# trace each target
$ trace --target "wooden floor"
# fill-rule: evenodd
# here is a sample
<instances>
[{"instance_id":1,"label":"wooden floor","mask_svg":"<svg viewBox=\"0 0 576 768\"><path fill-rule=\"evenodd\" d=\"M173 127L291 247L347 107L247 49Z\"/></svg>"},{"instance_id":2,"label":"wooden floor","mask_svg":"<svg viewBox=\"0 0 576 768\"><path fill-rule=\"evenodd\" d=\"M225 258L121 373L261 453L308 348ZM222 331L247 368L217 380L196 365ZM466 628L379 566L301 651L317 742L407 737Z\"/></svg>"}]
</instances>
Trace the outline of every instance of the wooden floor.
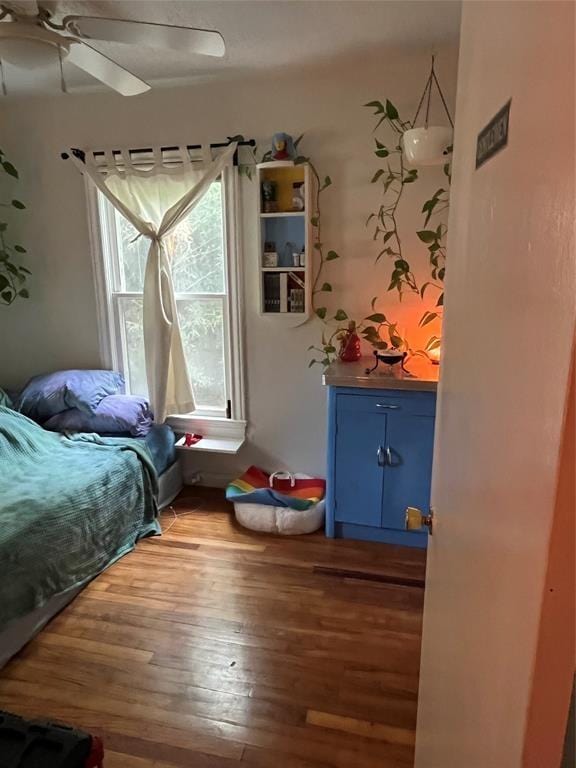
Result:
<instances>
[{"instance_id":1,"label":"wooden floor","mask_svg":"<svg viewBox=\"0 0 576 768\"><path fill-rule=\"evenodd\" d=\"M0 707L25 716L57 719L101 735L107 748L106 768L380 768L412 766L418 678L425 555L418 550L376 544L326 540L321 534L290 538L253 534L237 527L220 492L188 488L175 505L178 513L196 509L176 522L164 537L147 540L96 580L0 673ZM399 580L410 586L391 585L386 580ZM370 573L385 581L363 580ZM166 528L172 521L169 513L162 518Z\"/></svg>"}]
</instances>

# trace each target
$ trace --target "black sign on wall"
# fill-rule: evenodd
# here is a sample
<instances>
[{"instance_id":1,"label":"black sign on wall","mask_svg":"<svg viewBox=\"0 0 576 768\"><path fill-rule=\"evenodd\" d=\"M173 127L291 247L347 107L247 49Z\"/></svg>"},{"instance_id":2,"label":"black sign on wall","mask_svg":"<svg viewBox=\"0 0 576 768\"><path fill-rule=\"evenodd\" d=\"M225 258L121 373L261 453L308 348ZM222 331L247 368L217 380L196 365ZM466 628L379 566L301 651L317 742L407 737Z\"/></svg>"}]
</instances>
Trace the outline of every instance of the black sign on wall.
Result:
<instances>
[{"instance_id":1,"label":"black sign on wall","mask_svg":"<svg viewBox=\"0 0 576 768\"><path fill-rule=\"evenodd\" d=\"M476 170L500 150L506 146L508 142L508 134L511 99L489 122L478 135L477 141L476 162Z\"/></svg>"}]
</instances>

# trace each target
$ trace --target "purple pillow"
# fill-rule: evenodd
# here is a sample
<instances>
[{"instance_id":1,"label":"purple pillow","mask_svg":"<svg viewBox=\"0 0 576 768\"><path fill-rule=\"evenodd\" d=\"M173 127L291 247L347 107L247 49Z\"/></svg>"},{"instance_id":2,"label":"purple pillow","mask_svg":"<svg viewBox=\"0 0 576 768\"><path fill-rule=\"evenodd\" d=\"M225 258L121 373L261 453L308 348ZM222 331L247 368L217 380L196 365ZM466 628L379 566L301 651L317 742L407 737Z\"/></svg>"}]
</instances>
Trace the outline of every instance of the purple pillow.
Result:
<instances>
[{"instance_id":1,"label":"purple pillow","mask_svg":"<svg viewBox=\"0 0 576 768\"><path fill-rule=\"evenodd\" d=\"M70 409L53 416L44 424L45 428L55 431L92 432L111 434L128 433L135 437L144 437L150 430L153 423L153 416L147 400L143 397L119 394L107 396L100 401L93 414L88 414L76 408Z\"/></svg>"},{"instance_id":2,"label":"purple pillow","mask_svg":"<svg viewBox=\"0 0 576 768\"><path fill-rule=\"evenodd\" d=\"M106 370L67 370L32 377L20 393L17 402L17 408L25 415L41 423L45 420L68 409L76 408L87 413L93 413L102 399L108 395L124 391L124 378L120 373Z\"/></svg>"}]
</instances>

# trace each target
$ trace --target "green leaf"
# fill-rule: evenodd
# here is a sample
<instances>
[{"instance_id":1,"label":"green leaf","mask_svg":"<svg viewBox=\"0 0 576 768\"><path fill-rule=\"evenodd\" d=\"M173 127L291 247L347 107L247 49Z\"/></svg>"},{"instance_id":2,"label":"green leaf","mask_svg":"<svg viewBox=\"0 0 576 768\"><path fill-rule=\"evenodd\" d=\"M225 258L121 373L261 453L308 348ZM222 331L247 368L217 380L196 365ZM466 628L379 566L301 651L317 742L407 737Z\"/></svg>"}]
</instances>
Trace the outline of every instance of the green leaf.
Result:
<instances>
[{"instance_id":1,"label":"green leaf","mask_svg":"<svg viewBox=\"0 0 576 768\"><path fill-rule=\"evenodd\" d=\"M334 346L330 345L326 345L325 347L324 345L324 352L327 354L332 354L336 352L336 348Z\"/></svg>"},{"instance_id":2,"label":"green leaf","mask_svg":"<svg viewBox=\"0 0 576 768\"><path fill-rule=\"evenodd\" d=\"M320 290L326 292L332 292L332 285L329 283L328 282L324 282Z\"/></svg>"},{"instance_id":3,"label":"green leaf","mask_svg":"<svg viewBox=\"0 0 576 768\"><path fill-rule=\"evenodd\" d=\"M438 307L443 306L444 300L444 294L442 293L439 297L437 302L436 305Z\"/></svg>"},{"instance_id":4,"label":"green leaf","mask_svg":"<svg viewBox=\"0 0 576 768\"><path fill-rule=\"evenodd\" d=\"M296 150L297 150L300 143L304 135L304 133L303 133L294 141L293 145Z\"/></svg>"},{"instance_id":5,"label":"green leaf","mask_svg":"<svg viewBox=\"0 0 576 768\"><path fill-rule=\"evenodd\" d=\"M384 169L379 169L373 176L371 180L371 184L377 182L384 173Z\"/></svg>"},{"instance_id":6,"label":"green leaf","mask_svg":"<svg viewBox=\"0 0 576 768\"><path fill-rule=\"evenodd\" d=\"M32 274L31 273L27 268L23 267L19 267L20 271L28 275Z\"/></svg>"},{"instance_id":7,"label":"green leaf","mask_svg":"<svg viewBox=\"0 0 576 768\"><path fill-rule=\"evenodd\" d=\"M384 149L386 148L384 144L382 143L377 139L375 139L375 141L377 149Z\"/></svg>"},{"instance_id":8,"label":"green leaf","mask_svg":"<svg viewBox=\"0 0 576 768\"><path fill-rule=\"evenodd\" d=\"M372 346L376 348L381 350L385 350L389 348L387 342L381 340L379 341L372 342Z\"/></svg>"},{"instance_id":9,"label":"green leaf","mask_svg":"<svg viewBox=\"0 0 576 768\"><path fill-rule=\"evenodd\" d=\"M426 312L422 317L419 323L419 327L423 327L428 324L434 320L439 316L436 312Z\"/></svg>"},{"instance_id":10,"label":"green leaf","mask_svg":"<svg viewBox=\"0 0 576 768\"><path fill-rule=\"evenodd\" d=\"M439 280L443 281L445 276L445 268L443 267L438 271L438 275L437 276Z\"/></svg>"},{"instance_id":11,"label":"green leaf","mask_svg":"<svg viewBox=\"0 0 576 768\"><path fill-rule=\"evenodd\" d=\"M425 350L428 351L432 351L440 347L441 345L441 339L437 337L433 336L427 343L425 346Z\"/></svg>"},{"instance_id":12,"label":"green leaf","mask_svg":"<svg viewBox=\"0 0 576 768\"><path fill-rule=\"evenodd\" d=\"M344 310L340 309L338 309L334 316L334 319L338 321L342 321L348 319L348 315L347 314Z\"/></svg>"},{"instance_id":13,"label":"green leaf","mask_svg":"<svg viewBox=\"0 0 576 768\"><path fill-rule=\"evenodd\" d=\"M310 368L314 365L320 362L318 361L314 359L313 359L309 362L308 367L309 368Z\"/></svg>"},{"instance_id":14,"label":"green leaf","mask_svg":"<svg viewBox=\"0 0 576 768\"><path fill-rule=\"evenodd\" d=\"M396 269L404 273L406 273L410 271L410 266L408 262L402 259L400 259L395 261L395 265Z\"/></svg>"},{"instance_id":15,"label":"green leaf","mask_svg":"<svg viewBox=\"0 0 576 768\"><path fill-rule=\"evenodd\" d=\"M2 293L1 292L0 296L6 303L10 303L13 298L13 292L11 291L6 291Z\"/></svg>"},{"instance_id":16,"label":"green leaf","mask_svg":"<svg viewBox=\"0 0 576 768\"><path fill-rule=\"evenodd\" d=\"M317 250L321 250L323 246L323 244L319 242L315 242L313 247Z\"/></svg>"},{"instance_id":17,"label":"green leaf","mask_svg":"<svg viewBox=\"0 0 576 768\"><path fill-rule=\"evenodd\" d=\"M383 237L383 244L386 244L395 234L395 230L391 230L387 232L386 232L384 236Z\"/></svg>"},{"instance_id":18,"label":"green leaf","mask_svg":"<svg viewBox=\"0 0 576 768\"><path fill-rule=\"evenodd\" d=\"M19 253L25 253L27 252L25 248L23 246L19 245L15 245L14 248L15 251Z\"/></svg>"},{"instance_id":19,"label":"green leaf","mask_svg":"<svg viewBox=\"0 0 576 768\"><path fill-rule=\"evenodd\" d=\"M325 307L321 307L316 309L316 314L320 319L324 319L326 316L327 312L327 308Z\"/></svg>"},{"instance_id":20,"label":"green leaf","mask_svg":"<svg viewBox=\"0 0 576 768\"><path fill-rule=\"evenodd\" d=\"M426 289L432 284L429 282L425 282L422 286L420 290L420 295L423 300L424 296Z\"/></svg>"},{"instance_id":21,"label":"green leaf","mask_svg":"<svg viewBox=\"0 0 576 768\"><path fill-rule=\"evenodd\" d=\"M19 291L18 295L23 298L29 298L29 293L27 289L24 288Z\"/></svg>"},{"instance_id":22,"label":"green leaf","mask_svg":"<svg viewBox=\"0 0 576 768\"><path fill-rule=\"evenodd\" d=\"M376 302L377 302L378 297L376 295L371 301L371 309L374 310Z\"/></svg>"},{"instance_id":23,"label":"green leaf","mask_svg":"<svg viewBox=\"0 0 576 768\"><path fill-rule=\"evenodd\" d=\"M371 213L368 217L365 223L365 227L366 225L367 227L370 222L376 215L375 213Z\"/></svg>"},{"instance_id":24,"label":"green leaf","mask_svg":"<svg viewBox=\"0 0 576 768\"><path fill-rule=\"evenodd\" d=\"M417 231L417 235L420 240L425 243L433 243L436 239L436 235L435 231L431 230L420 230L422 231Z\"/></svg>"},{"instance_id":25,"label":"green leaf","mask_svg":"<svg viewBox=\"0 0 576 768\"><path fill-rule=\"evenodd\" d=\"M0 232L5 232L7 228L7 223L2 222L1 224L0 222Z\"/></svg>"},{"instance_id":26,"label":"green leaf","mask_svg":"<svg viewBox=\"0 0 576 768\"><path fill-rule=\"evenodd\" d=\"M329 250L326 256L326 261L330 261L339 258L339 254L338 254L333 250Z\"/></svg>"},{"instance_id":27,"label":"green leaf","mask_svg":"<svg viewBox=\"0 0 576 768\"><path fill-rule=\"evenodd\" d=\"M0 291L2 291L11 284L9 282L5 275L0 274Z\"/></svg>"},{"instance_id":28,"label":"green leaf","mask_svg":"<svg viewBox=\"0 0 576 768\"><path fill-rule=\"evenodd\" d=\"M395 120L399 119L399 115L398 111L394 105L387 99L386 102L386 113L387 117L391 120Z\"/></svg>"},{"instance_id":29,"label":"green leaf","mask_svg":"<svg viewBox=\"0 0 576 768\"><path fill-rule=\"evenodd\" d=\"M6 261L9 259L9 255L7 251L3 250L0 250L0 262Z\"/></svg>"},{"instance_id":30,"label":"green leaf","mask_svg":"<svg viewBox=\"0 0 576 768\"><path fill-rule=\"evenodd\" d=\"M310 223L313 225L311 226L317 227L319 222L319 217L317 216L312 216L310 220Z\"/></svg>"},{"instance_id":31,"label":"green leaf","mask_svg":"<svg viewBox=\"0 0 576 768\"><path fill-rule=\"evenodd\" d=\"M375 113L376 114L384 113L385 111L384 105L379 101L372 101L365 104L364 105L364 106L369 108L373 108L376 110Z\"/></svg>"},{"instance_id":32,"label":"green leaf","mask_svg":"<svg viewBox=\"0 0 576 768\"><path fill-rule=\"evenodd\" d=\"M11 274L16 275L18 271L15 265L9 262L5 264L6 268Z\"/></svg>"},{"instance_id":33,"label":"green leaf","mask_svg":"<svg viewBox=\"0 0 576 768\"><path fill-rule=\"evenodd\" d=\"M15 178L19 178L19 176L18 172L14 166L8 161L2 161L2 166L5 172L9 175Z\"/></svg>"},{"instance_id":34,"label":"green leaf","mask_svg":"<svg viewBox=\"0 0 576 768\"><path fill-rule=\"evenodd\" d=\"M377 150L375 151L375 155L381 158L385 158L389 156L389 154L390 154L388 150L384 148L385 149Z\"/></svg>"},{"instance_id":35,"label":"green leaf","mask_svg":"<svg viewBox=\"0 0 576 768\"><path fill-rule=\"evenodd\" d=\"M366 319L372 322L378 323L380 324L385 322L386 318L384 314L380 313L376 313L369 315Z\"/></svg>"},{"instance_id":36,"label":"green leaf","mask_svg":"<svg viewBox=\"0 0 576 768\"><path fill-rule=\"evenodd\" d=\"M324 180L324 182L323 189L324 189L331 185L332 183L330 176L326 176Z\"/></svg>"},{"instance_id":37,"label":"green leaf","mask_svg":"<svg viewBox=\"0 0 576 768\"><path fill-rule=\"evenodd\" d=\"M11 202L11 203L13 207L20 210L24 210L26 207L21 201L14 199Z\"/></svg>"}]
</instances>

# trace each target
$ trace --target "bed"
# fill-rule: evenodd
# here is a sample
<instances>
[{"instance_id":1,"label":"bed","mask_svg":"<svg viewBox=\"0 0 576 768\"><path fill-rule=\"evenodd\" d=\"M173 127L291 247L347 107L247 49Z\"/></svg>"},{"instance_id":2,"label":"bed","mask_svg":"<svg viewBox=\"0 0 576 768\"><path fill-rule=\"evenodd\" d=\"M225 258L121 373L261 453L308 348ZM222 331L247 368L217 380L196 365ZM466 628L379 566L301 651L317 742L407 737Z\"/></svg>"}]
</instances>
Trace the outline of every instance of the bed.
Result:
<instances>
[{"instance_id":1,"label":"bed","mask_svg":"<svg viewBox=\"0 0 576 768\"><path fill-rule=\"evenodd\" d=\"M0 668L93 578L134 548L140 538L160 533L157 510L178 492L181 482L179 464L175 461L173 432L167 427L154 427L146 438L108 438L94 434L80 433L68 436L46 430L28 418L7 407L0 406Z\"/></svg>"}]
</instances>

